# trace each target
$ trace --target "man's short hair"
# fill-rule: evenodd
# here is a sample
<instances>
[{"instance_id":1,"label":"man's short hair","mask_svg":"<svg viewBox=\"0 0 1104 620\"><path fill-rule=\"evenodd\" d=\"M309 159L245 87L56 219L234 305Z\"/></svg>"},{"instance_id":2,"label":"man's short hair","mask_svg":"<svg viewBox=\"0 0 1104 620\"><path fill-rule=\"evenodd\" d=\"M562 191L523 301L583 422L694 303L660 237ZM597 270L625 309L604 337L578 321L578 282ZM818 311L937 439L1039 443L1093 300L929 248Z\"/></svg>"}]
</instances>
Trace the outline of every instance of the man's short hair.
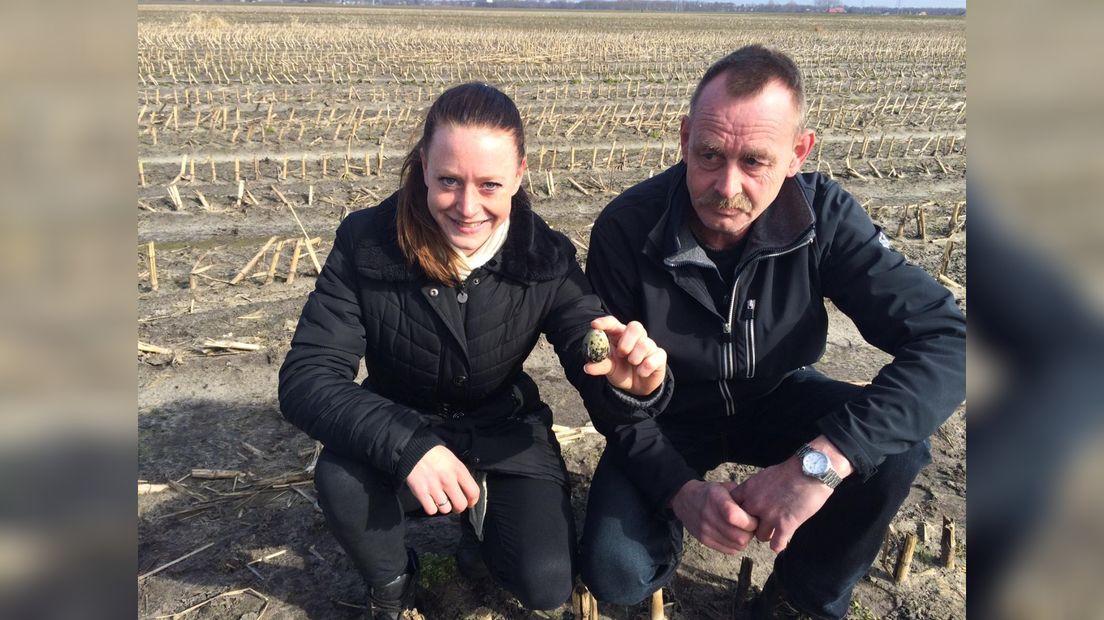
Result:
<instances>
[{"instance_id":1,"label":"man's short hair","mask_svg":"<svg viewBox=\"0 0 1104 620\"><path fill-rule=\"evenodd\" d=\"M737 50L717 61L709 67L698 84L691 98L690 113L692 115L697 102L705 86L719 75L724 74L727 93L734 98L742 98L752 96L760 92L770 81L778 81L791 92L798 115L797 131L805 127L807 111L807 104L801 72L791 58L782 52L759 45L748 45Z\"/></svg>"}]
</instances>

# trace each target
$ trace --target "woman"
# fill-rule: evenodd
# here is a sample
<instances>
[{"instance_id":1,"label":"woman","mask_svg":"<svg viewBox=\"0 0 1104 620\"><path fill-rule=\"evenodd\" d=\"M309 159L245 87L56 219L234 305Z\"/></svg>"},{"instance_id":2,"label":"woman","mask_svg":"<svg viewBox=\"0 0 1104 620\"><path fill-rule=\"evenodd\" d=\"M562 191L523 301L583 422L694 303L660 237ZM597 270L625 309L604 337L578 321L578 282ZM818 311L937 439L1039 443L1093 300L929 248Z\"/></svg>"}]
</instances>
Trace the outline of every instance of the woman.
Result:
<instances>
[{"instance_id":1,"label":"woman","mask_svg":"<svg viewBox=\"0 0 1104 620\"><path fill-rule=\"evenodd\" d=\"M470 512L462 518L468 540L476 540L490 574L529 608L556 608L569 597L575 572L575 536L564 464L551 425L552 413L521 366L543 332L552 343L568 376L597 422L637 419L659 412L672 391L664 354L635 321L626 326L604 313L575 260L573 245L536 216L521 185L526 166L522 121L515 105L505 94L485 84L464 84L444 92L428 111L422 136L403 164L401 189L375 208L353 213L342 222L326 265L304 309L280 375L280 406L289 420L325 445L314 475L326 521L369 586L368 618L394 618L412 604L418 561L404 543L404 516ZM612 343L609 359L587 364L583 342L590 327L606 331ZM353 383L362 357L369 373L362 386Z\"/></svg>"}]
</instances>

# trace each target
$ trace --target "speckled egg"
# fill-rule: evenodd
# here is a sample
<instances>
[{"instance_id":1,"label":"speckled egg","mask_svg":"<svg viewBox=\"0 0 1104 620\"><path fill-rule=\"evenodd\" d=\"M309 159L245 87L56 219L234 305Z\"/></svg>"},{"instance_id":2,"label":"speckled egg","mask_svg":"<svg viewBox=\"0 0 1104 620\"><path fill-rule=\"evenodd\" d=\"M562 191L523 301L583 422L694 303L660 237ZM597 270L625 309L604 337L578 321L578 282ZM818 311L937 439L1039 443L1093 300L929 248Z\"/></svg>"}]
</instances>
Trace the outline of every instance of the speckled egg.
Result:
<instances>
[{"instance_id":1,"label":"speckled egg","mask_svg":"<svg viewBox=\"0 0 1104 620\"><path fill-rule=\"evenodd\" d=\"M584 347L587 360L592 363L600 362L604 360L609 356L610 348L610 344L607 336L604 331L592 329L587 333L584 342Z\"/></svg>"}]
</instances>

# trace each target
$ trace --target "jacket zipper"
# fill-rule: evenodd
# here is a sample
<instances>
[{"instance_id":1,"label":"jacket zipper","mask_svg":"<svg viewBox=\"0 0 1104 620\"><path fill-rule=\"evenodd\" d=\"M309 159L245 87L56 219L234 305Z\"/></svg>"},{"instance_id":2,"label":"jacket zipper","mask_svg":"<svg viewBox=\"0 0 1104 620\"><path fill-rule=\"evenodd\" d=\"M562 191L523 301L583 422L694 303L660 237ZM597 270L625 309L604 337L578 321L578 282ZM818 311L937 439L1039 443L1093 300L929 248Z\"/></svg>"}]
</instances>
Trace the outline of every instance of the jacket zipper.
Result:
<instances>
[{"instance_id":1,"label":"jacket zipper","mask_svg":"<svg viewBox=\"0 0 1104 620\"><path fill-rule=\"evenodd\" d=\"M730 319L723 324L722 329L725 343L725 347L723 356L722 375L719 385L725 407L726 417L735 414L735 404L728 381L735 376L735 356L733 342L732 323ZM734 282L732 296L734 300L739 281L739 275ZM728 317L732 317L732 302L730 302Z\"/></svg>"},{"instance_id":2,"label":"jacket zipper","mask_svg":"<svg viewBox=\"0 0 1104 620\"><path fill-rule=\"evenodd\" d=\"M720 385L720 390L725 403L726 415L730 416L735 414L735 403L727 380L735 378L735 352L733 328L738 287L740 279L739 274L734 281L727 315L728 320L723 323L722 327L725 343L724 365ZM755 300L749 300L752 319L747 322L746 329L749 349L747 353L748 367L745 373L746 378L754 377L754 343L753 320L755 304ZM758 261L788 254L812 243L814 237L810 234L805 240L793 246L780 251L759 256L745 265L744 267Z\"/></svg>"},{"instance_id":3,"label":"jacket zipper","mask_svg":"<svg viewBox=\"0 0 1104 620\"><path fill-rule=\"evenodd\" d=\"M746 365L745 377L750 378L754 377L755 369L755 362L756 358L754 332L754 323L756 303L756 299L749 299L745 305L745 337L747 345L745 350L746 354Z\"/></svg>"}]
</instances>

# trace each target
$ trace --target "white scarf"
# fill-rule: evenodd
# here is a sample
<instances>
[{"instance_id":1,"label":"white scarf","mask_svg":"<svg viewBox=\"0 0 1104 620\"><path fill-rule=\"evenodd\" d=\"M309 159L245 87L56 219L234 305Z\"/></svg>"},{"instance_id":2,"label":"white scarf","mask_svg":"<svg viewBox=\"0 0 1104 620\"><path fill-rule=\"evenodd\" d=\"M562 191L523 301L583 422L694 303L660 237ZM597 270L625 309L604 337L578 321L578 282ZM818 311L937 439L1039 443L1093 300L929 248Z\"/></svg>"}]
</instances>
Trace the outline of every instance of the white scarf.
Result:
<instances>
[{"instance_id":1,"label":"white scarf","mask_svg":"<svg viewBox=\"0 0 1104 620\"><path fill-rule=\"evenodd\" d=\"M472 271L482 266L494 256L503 246L507 237L509 226L509 220L505 219L492 233L484 244L470 256L466 256L463 251L450 243L455 254L459 257L458 266L458 275L461 281L465 281Z\"/></svg>"}]
</instances>

